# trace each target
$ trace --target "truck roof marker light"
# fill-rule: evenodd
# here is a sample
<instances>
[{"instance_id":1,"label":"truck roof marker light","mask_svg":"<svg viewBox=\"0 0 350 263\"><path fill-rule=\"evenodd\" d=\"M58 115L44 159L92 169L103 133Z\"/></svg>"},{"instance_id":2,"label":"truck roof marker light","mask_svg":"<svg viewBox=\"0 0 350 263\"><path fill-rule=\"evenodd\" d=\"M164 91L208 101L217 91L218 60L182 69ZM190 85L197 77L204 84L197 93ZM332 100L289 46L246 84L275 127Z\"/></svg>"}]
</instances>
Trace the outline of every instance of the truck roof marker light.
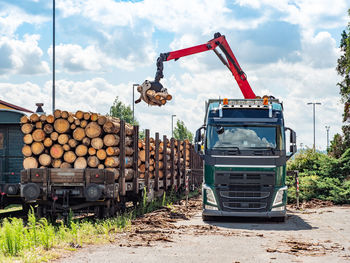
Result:
<instances>
[{"instance_id":1,"label":"truck roof marker light","mask_svg":"<svg viewBox=\"0 0 350 263\"><path fill-rule=\"evenodd\" d=\"M224 98L223 101L223 105L226 105L227 107L228 103L228 98Z\"/></svg>"},{"instance_id":2,"label":"truck roof marker light","mask_svg":"<svg viewBox=\"0 0 350 263\"><path fill-rule=\"evenodd\" d=\"M269 98L265 97L263 99L263 105L268 105L268 99Z\"/></svg>"}]
</instances>

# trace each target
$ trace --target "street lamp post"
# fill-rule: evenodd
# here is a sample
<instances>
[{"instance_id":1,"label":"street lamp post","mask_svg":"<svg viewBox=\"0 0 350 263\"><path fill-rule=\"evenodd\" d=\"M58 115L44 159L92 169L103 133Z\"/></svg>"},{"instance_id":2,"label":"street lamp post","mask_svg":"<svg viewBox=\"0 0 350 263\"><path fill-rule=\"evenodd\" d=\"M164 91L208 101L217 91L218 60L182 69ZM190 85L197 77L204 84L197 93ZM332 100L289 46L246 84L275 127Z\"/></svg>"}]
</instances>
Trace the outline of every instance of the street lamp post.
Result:
<instances>
[{"instance_id":1,"label":"street lamp post","mask_svg":"<svg viewBox=\"0 0 350 263\"><path fill-rule=\"evenodd\" d=\"M134 108L135 104L134 92L134 88L140 85L138 84L133 84L133 94L132 99L133 97L132 105L133 105L132 109L133 113L133 124L135 124Z\"/></svg>"},{"instance_id":2,"label":"street lamp post","mask_svg":"<svg viewBox=\"0 0 350 263\"><path fill-rule=\"evenodd\" d=\"M315 151L316 146L315 145L315 106L317 105L321 105L321 103L317 102L310 102L306 104L309 105L313 105L313 150Z\"/></svg>"},{"instance_id":3,"label":"street lamp post","mask_svg":"<svg viewBox=\"0 0 350 263\"><path fill-rule=\"evenodd\" d=\"M327 146L326 150L328 151L329 147L329 134L330 126L325 126L327 134Z\"/></svg>"},{"instance_id":4,"label":"street lamp post","mask_svg":"<svg viewBox=\"0 0 350 263\"><path fill-rule=\"evenodd\" d=\"M171 132L172 136L171 136L173 139L173 121L175 116L176 118L176 115L172 115L172 125Z\"/></svg>"}]
</instances>

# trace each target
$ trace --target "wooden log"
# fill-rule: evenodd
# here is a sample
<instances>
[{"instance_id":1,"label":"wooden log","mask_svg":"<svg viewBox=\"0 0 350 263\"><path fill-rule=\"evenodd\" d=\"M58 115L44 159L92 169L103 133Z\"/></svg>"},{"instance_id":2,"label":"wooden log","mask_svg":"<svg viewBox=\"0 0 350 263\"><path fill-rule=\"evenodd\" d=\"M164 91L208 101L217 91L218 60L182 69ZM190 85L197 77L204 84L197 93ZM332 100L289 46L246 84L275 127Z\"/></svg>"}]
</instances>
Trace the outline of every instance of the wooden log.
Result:
<instances>
[{"instance_id":1,"label":"wooden log","mask_svg":"<svg viewBox=\"0 0 350 263\"><path fill-rule=\"evenodd\" d=\"M73 138L78 141L81 141L85 136L85 130L83 128L80 127L76 128L73 132Z\"/></svg>"},{"instance_id":2,"label":"wooden log","mask_svg":"<svg viewBox=\"0 0 350 263\"><path fill-rule=\"evenodd\" d=\"M27 134L31 133L33 129L33 125L29 123L26 123L22 125L21 130L23 134Z\"/></svg>"},{"instance_id":3,"label":"wooden log","mask_svg":"<svg viewBox=\"0 0 350 263\"><path fill-rule=\"evenodd\" d=\"M43 153L45 154L41 154L39 157L39 162L42 166L47 167L51 164L52 160L50 155Z\"/></svg>"},{"instance_id":4,"label":"wooden log","mask_svg":"<svg viewBox=\"0 0 350 263\"><path fill-rule=\"evenodd\" d=\"M139 176L140 179L144 179L145 178L145 174L144 173L140 173Z\"/></svg>"},{"instance_id":5,"label":"wooden log","mask_svg":"<svg viewBox=\"0 0 350 263\"><path fill-rule=\"evenodd\" d=\"M100 169L104 169L105 168L104 164L99 164L97 168Z\"/></svg>"},{"instance_id":6,"label":"wooden log","mask_svg":"<svg viewBox=\"0 0 350 263\"><path fill-rule=\"evenodd\" d=\"M71 131L72 130L76 129L76 126L73 122L70 126Z\"/></svg>"},{"instance_id":7,"label":"wooden log","mask_svg":"<svg viewBox=\"0 0 350 263\"><path fill-rule=\"evenodd\" d=\"M132 147L127 147L129 146L125 147L125 155L129 156L133 155L134 151Z\"/></svg>"},{"instance_id":8,"label":"wooden log","mask_svg":"<svg viewBox=\"0 0 350 263\"><path fill-rule=\"evenodd\" d=\"M110 156L106 158L104 163L105 167L109 167L113 168L118 167L120 162L118 157L112 156Z\"/></svg>"},{"instance_id":9,"label":"wooden log","mask_svg":"<svg viewBox=\"0 0 350 263\"><path fill-rule=\"evenodd\" d=\"M80 126L80 120L78 119L76 119L75 118L74 123L76 126Z\"/></svg>"},{"instance_id":10,"label":"wooden log","mask_svg":"<svg viewBox=\"0 0 350 263\"><path fill-rule=\"evenodd\" d=\"M95 138L100 136L102 132L102 129L100 125L97 125L99 124L95 122L91 122L86 126L85 131L86 135L90 138Z\"/></svg>"},{"instance_id":11,"label":"wooden log","mask_svg":"<svg viewBox=\"0 0 350 263\"><path fill-rule=\"evenodd\" d=\"M106 123L107 119L107 117L102 115L100 115L99 117L98 115L97 123L101 126L102 126Z\"/></svg>"},{"instance_id":12,"label":"wooden log","mask_svg":"<svg viewBox=\"0 0 350 263\"><path fill-rule=\"evenodd\" d=\"M120 123L112 120L107 120L103 126L103 130L107 133L119 133L120 129Z\"/></svg>"},{"instance_id":13,"label":"wooden log","mask_svg":"<svg viewBox=\"0 0 350 263\"><path fill-rule=\"evenodd\" d=\"M106 151L103 149L99 149L96 153L97 158L100 160L105 160L107 156Z\"/></svg>"},{"instance_id":14,"label":"wooden log","mask_svg":"<svg viewBox=\"0 0 350 263\"><path fill-rule=\"evenodd\" d=\"M125 157L125 168L129 168L133 166L133 157Z\"/></svg>"},{"instance_id":15,"label":"wooden log","mask_svg":"<svg viewBox=\"0 0 350 263\"><path fill-rule=\"evenodd\" d=\"M61 110L57 109L56 109L53 114L55 118L56 119L57 119L61 118L61 112L62 114Z\"/></svg>"},{"instance_id":16,"label":"wooden log","mask_svg":"<svg viewBox=\"0 0 350 263\"><path fill-rule=\"evenodd\" d=\"M63 147L59 144L53 144L55 145L51 146L50 150L50 154L54 159L58 159L61 158L64 152Z\"/></svg>"},{"instance_id":17,"label":"wooden log","mask_svg":"<svg viewBox=\"0 0 350 263\"><path fill-rule=\"evenodd\" d=\"M26 169L34 168L38 168L38 164L37 160L33 157L28 157L24 159L23 162L23 168Z\"/></svg>"},{"instance_id":18,"label":"wooden log","mask_svg":"<svg viewBox=\"0 0 350 263\"><path fill-rule=\"evenodd\" d=\"M87 166L87 162L85 158L83 157L79 157L75 160L74 164L74 168L77 169L85 169Z\"/></svg>"},{"instance_id":19,"label":"wooden log","mask_svg":"<svg viewBox=\"0 0 350 263\"><path fill-rule=\"evenodd\" d=\"M158 175L159 179L162 179L164 175L164 174L162 170L159 170L159 174Z\"/></svg>"},{"instance_id":20,"label":"wooden log","mask_svg":"<svg viewBox=\"0 0 350 263\"><path fill-rule=\"evenodd\" d=\"M100 163L99 159L95 156L89 156L87 162L88 166L94 168L98 167L98 166Z\"/></svg>"},{"instance_id":21,"label":"wooden log","mask_svg":"<svg viewBox=\"0 0 350 263\"><path fill-rule=\"evenodd\" d=\"M130 124L126 123L125 128L125 133L128 137L129 136L133 135L134 129L133 131L133 126Z\"/></svg>"},{"instance_id":22,"label":"wooden log","mask_svg":"<svg viewBox=\"0 0 350 263\"><path fill-rule=\"evenodd\" d=\"M47 115L43 114L42 113L39 117L39 119L41 122L45 122L47 118Z\"/></svg>"},{"instance_id":23,"label":"wooden log","mask_svg":"<svg viewBox=\"0 0 350 263\"><path fill-rule=\"evenodd\" d=\"M132 169L125 169L125 180L127 181L131 181L134 177L134 170Z\"/></svg>"},{"instance_id":24,"label":"wooden log","mask_svg":"<svg viewBox=\"0 0 350 263\"><path fill-rule=\"evenodd\" d=\"M86 146L90 146L90 142L91 142L90 138L86 137L85 136L82 140L82 144Z\"/></svg>"},{"instance_id":25,"label":"wooden log","mask_svg":"<svg viewBox=\"0 0 350 263\"><path fill-rule=\"evenodd\" d=\"M45 136L45 132L41 129L36 129L32 134L33 140L39 142L43 141L44 140L46 135Z\"/></svg>"},{"instance_id":26,"label":"wooden log","mask_svg":"<svg viewBox=\"0 0 350 263\"><path fill-rule=\"evenodd\" d=\"M55 120L55 117L52 115L48 115L46 119L46 122L50 124L53 124Z\"/></svg>"},{"instance_id":27,"label":"wooden log","mask_svg":"<svg viewBox=\"0 0 350 263\"><path fill-rule=\"evenodd\" d=\"M39 142L33 142L31 145L31 150L34 155L38 155L42 153L44 151L44 147L43 143Z\"/></svg>"},{"instance_id":28,"label":"wooden log","mask_svg":"<svg viewBox=\"0 0 350 263\"><path fill-rule=\"evenodd\" d=\"M50 135L51 140L53 141L57 141L59 134L56 132L52 132Z\"/></svg>"},{"instance_id":29,"label":"wooden log","mask_svg":"<svg viewBox=\"0 0 350 263\"><path fill-rule=\"evenodd\" d=\"M62 111L61 114L61 118L66 119L68 119L69 115L70 114L66 111Z\"/></svg>"},{"instance_id":30,"label":"wooden log","mask_svg":"<svg viewBox=\"0 0 350 263\"><path fill-rule=\"evenodd\" d=\"M87 126L88 122L87 121L83 119L84 120L80 120L80 127L85 128Z\"/></svg>"},{"instance_id":31,"label":"wooden log","mask_svg":"<svg viewBox=\"0 0 350 263\"><path fill-rule=\"evenodd\" d=\"M154 171L154 166L152 165L149 166L149 170L150 172Z\"/></svg>"},{"instance_id":32,"label":"wooden log","mask_svg":"<svg viewBox=\"0 0 350 263\"><path fill-rule=\"evenodd\" d=\"M88 155L92 156L96 154L96 149L92 147L91 146L88 150Z\"/></svg>"},{"instance_id":33,"label":"wooden log","mask_svg":"<svg viewBox=\"0 0 350 263\"><path fill-rule=\"evenodd\" d=\"M98 137L99 138L93 138L91 141L91 146L95 149L97 150L102 149L103 145L103 141L102 139Z\"/></svg>"},{"instance_id":34,"label":"wooden log","mask_svg":"<svg viewBox=\"0 0 350 263\"><path fill-rule=\"evenodd\" d=\"M56 132L61 133L67 133L70 127L70 126L69 122L65 119L63 119L59 118L61 119L56 119L54 123L54 128Z\"/></svg>"},{"instance_id":35,"label":"wooden log","mask_svg":"<svg viewBox=\"0 0 350 263\"><path fill-rule=\"evenodd\" d=\"M24 134L23 141L25 144L31 144L33 142L33 138L31 134L26 134L25 136Z\"/></svg>"},{"instance_id":36,"label":"wooden log","mask_svg":"<svg viewBox=\"0 0 350 263\"><path fill-rule=\"evenodd\" d=\"M108 147L111 146L117 146L119 143L120 139L118 135L114 134L108 134L104 136L103 141L104 145Z\"/></svg>"},{"instance_id":37,"label":"wooden log","mask_svg":"<svg viewBox=\"0 0 350 263\"><path fill-rule=\"evenodd\" d=\"M98 119L99 115L96 113L91 113L90 120L94 122L96 122Z\"/></svg>"},{"instance_id":38,"label":"wooden log","mask_svg":"<svg viewBox=\"0 0 350 263\"><path fill-rule=\"evenodd\" d=\"M83 117L84 120L90 120L91 114L88 112L84 112Z\"/></svg>"},{"instance_id":39,"label":"wooden log","mask_svg":"<svg viewBox=\"0 0 350 263\"><path fill-rule=\"evenodd\" d=\"M71 137L67 134L60 134L58 137L58 143L62 145L67 144L70 138Z\"/></svg>"},{"instance_id":40,"label":"wooden log","mask_svg":"<svg viewBox=\"0 0 350 263\"><path fill-rule=\"evenodd\" d=\"M55 159L51 162L53 163L51 164L53 168L60 168L60 167L62 163L61 159Z\"/></svg>"},{"instance_id":41,"label":"wooden log","mask_svg":"<svg viewBox=\"0 0 350 263\"><path fill-rule=\"evenodd\" d=\"M107 155L110 156L118 156L120 153L120 149L117 147L107 147L106 150Z\"/></svg>"},{"instance_id":42,"label":"wooden log","mask_svg":"<svg viewBox=\"0 0 350 263\"><path fill-rule=\"evenodd\" d=\"M60 168L64 169L67 168L65 169L70 168L73 166L71 164L66 162L62 162L60 166Z\"/></svg>"},{"instance_id":43,"label":"wooden log","mask_svg":"<svg viewBox=\"0 0 350 263\"><path fill-rule=\"evenodd\" d=\"M53 142L51 138L47 137L48 138L45 138L43 142L44 146L48 148L52 146Z\"/></svg>"},{"instance_id":44,"label":"wooden log","mask_svg":"<svg viewBox=\"0 0 350 263\"><path fill-rule=\"evenodd\" d=\"M78 144L77 140L76 140L72 138L68 140L68 144L71 148L75 148Z\"/></svg>"},{"instance_id":45,"label":"wooden log","mask_svg":"<svg viewBox=\"0 0 350 263\"><path fill-rule=\"evenodd\" d=\"M76 155L80 157L85 156L87 154L88 150L87 146L86 146L82 144L81 144L77 146L75 150Z\"/></svg>"},{"instance_id":46,"label":"wooden log","mask_svg":"<svg viewBox=\"0 0 350 263\"><path fill-rule=\"evenodd\" d=\"M126 136L125 139L125 146L131 146L133 142L133 138L129 136Z\"/></svg>"},{"instance_id":47,"label":"wooden log","mask_svg":"<svg viewBox=\"0 0 350 263\"><path fill-rule=\"evenodd\" d=\"M43 123L40 121L39 121L35 123L35 128L38 129L42 129L43 127Z\"/></svg>"},{"instance_id":48,"label":"wooden log","mask_svg":"<svg viewBox=\"0 0 350 263\"><path fill-rule=\"evenodd\" d=\"M29 116L23 115L20 120L20 123L23 124L27 123L31 120L27 117Z\"/></svg>"},{"instance_id":49,"label":"wooden log","mask_svg":"<svg viewBox=\"0 0 350 263\"><path fill-rule=\"evenodd\" d=\"M146 169L145 164L143 163L140 165L139 165L138 169L140 173L145 173Z\"/></svg>"},{"instance_id":50,"label":"wooden log","mask_svg":"<svg viewBox=\"0 0 350 263\"><path fill-rule=\"evenodd\" d=\"M69 144L66 144L62 145L62 146L65 152L67 152L71 150L71 146L70 148Z\"/></svg>"},{"instance_id":51,"label":"wooden log","mask_svg":"<svg viewBox=\"0 0 350 263\"><path fill-rule=\"evenodd\" d=\"M38 114L34 113L33 112L30 116L30 121L33 123L38 122L40 119Z\"/></svg>"},{"instance_id":52,"label":"wooden log","mask_svg":"<svg viewBox=\"0 0 350 263\"><path fill-rule=\"evenodd\" d=\"M70 164L74 162L76 159L77 158L74 152L72 151L69 151L65 152L63 157L64 161Z\"/></svg>"},{"instance_id":53,"label":"wooden log","mask_svg":"<svg viewBox=\"0 0 350 263\"><path fill-rule=\"evenodd\" d=\"M43 128L44 132L47 134L51 134L53 131L53 126L50 124L45 124Z\"/></svg>"},{"instance_id":54,"label":"wooden log","mask_svg":"<svg viewBox=\"0 0 350 263\"><path fill-rule=\"evenodd\" d=\"M143 162L145 162L146 151L144 150L142 150L138 152L138 158Z\"/></svg>"},{"instance_id":55,"label":"wooden log","mask_svg":"<svg viewBox=\"0 0 350 263\"><path fill-rule=\"evenodd\" d=\"M75 117L79 120L83 119L84 113L82 111L78 110L75 114Z\"/></svg>"},{"instance_id":56,"label":"wooden log","mask_svg":"<svg viewBox=\"0 0 350 263\"><path fill-rule=\"evenodd\" d=\"M32 154L31 146L27 145L24 145L22 148L22 154L26 157L30 157Z\"/></svg>"},{"instance_id":57,"label":"wooden log","mask_svg":"<svg viewBox=\"0 0 350 263\"><path fill-rule=\"evenodd\" d=\"M70 113L67 119L69 123L74 124L75 119L73 115Z\"/></svg>"}]
</instances>

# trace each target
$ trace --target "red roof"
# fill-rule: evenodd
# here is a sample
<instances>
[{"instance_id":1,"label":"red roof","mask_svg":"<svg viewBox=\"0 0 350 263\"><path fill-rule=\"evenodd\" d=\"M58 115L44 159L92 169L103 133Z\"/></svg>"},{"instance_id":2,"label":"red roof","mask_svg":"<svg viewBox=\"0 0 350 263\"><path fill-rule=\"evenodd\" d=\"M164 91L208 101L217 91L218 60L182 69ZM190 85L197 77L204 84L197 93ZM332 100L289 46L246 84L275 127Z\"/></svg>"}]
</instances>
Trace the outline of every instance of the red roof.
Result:
<instances>
[{"instance_id":1,"label":"red roof","mask_svg":"<svg viewBox=\"0 0 350 263\"><path fill-rule=\"evenodd\" d=\"M19 106L17 106L13 104L6 102L2 100L0 100L0 104L2 104L6 106L15 110L26 112L31 113L33 113L33 111L29 110Z\"/></svg>"}]
</instances>

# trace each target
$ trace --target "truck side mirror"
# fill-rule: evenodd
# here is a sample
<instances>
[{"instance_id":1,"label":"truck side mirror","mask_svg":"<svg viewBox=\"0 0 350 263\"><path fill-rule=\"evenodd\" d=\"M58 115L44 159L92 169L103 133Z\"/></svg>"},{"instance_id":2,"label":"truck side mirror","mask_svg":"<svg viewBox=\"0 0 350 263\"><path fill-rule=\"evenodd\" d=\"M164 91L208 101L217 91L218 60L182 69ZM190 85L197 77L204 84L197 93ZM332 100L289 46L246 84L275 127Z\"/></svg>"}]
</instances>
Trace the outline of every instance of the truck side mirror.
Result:
<instances>
[{"instance_id":1,"label":"truck side mirror","mask_svg":"<svg viewBox=\"0 0 350 263\"><path fill-rule=\"evenodd\" d=\"M289 130L290 132L290 139L289 154L287 154L287 160L293 156L297 151L296 138L296 132L290 128L287 128L286 126L285 130Z\"/></svg>"},{"instance_id":2,"label":"truck side mirror","mask_svg":"<svg viewBox=\"0 0 350 263\"><path fill-rule=\"evenodd\" d=\"M200 128L196 130L195 138L194 142L197 143L201 141L201 128Z\"/></svg>"},{"instance_id":3,"label":"truck side mirror","mask_svg":"<svg viewBox=\"0 0 350 263\"><path fill-rule=\"evenodd\" d=\"M296 134L294 130L291 130L290 139L290 143L295 144L296 144Z\"/></svg>"},{"instance_id":4,"label":"truck side mirror","mask_svg":"<svg viewBox=\"0 0 350 263\"><path fill-rule=\"evenodd\" d=\"M202 144L202 129L205 129L205 126L204 126L200 127L200 128L196 130L195 139L194 137L195 147L194 146L195 151L199 154L202 154L202 148L201 150Z\"/></svg>"}]
</instances>

